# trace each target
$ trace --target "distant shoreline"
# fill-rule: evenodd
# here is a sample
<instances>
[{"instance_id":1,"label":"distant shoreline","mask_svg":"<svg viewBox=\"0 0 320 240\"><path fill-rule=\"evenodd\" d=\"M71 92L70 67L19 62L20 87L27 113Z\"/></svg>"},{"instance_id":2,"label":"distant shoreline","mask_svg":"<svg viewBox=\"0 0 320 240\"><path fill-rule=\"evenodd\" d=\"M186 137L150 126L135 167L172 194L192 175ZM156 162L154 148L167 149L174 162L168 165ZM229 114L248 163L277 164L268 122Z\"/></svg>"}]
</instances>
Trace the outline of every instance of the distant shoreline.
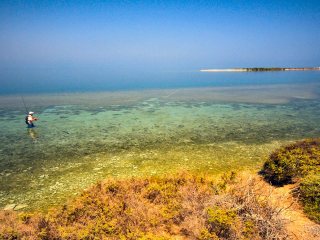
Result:
<instances>
[{"instance_id":1,"label":"distant shoreline","mask_svg":"<svg viewBox=\"0 0 320 240\"><path fill-rule=\"evenodd\" d=\"M238 68L220 69L201 69L200 72L256 72L275 71L319 71L320 69L320 67L312 67L294 68L277 68L279 67L273 68L258 67L256 68Z\"/></svg>"}]
</instances>

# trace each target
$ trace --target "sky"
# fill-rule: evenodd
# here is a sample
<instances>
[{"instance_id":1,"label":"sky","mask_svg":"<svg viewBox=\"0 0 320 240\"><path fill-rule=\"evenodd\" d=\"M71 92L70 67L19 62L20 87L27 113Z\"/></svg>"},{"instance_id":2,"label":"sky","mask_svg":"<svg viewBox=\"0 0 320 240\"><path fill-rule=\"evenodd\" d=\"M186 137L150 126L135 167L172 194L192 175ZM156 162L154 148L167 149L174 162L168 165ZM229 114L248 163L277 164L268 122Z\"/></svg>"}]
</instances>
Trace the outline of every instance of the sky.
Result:
<instances>
[{"instance_id":1,"label":"sky","mask_svg":"<svg viewBox=\"0 0 320 240\"><path fill-rule=\"evenodd\" d=\"M299 67L320 65L320 2L311 0L268 0L244 1L238 0L222 1L121 1L66 1L0 0L0 93L17 92L48 91L79 90L96 86L114 89L132 86L138 82L142 87L144 82L165 79L175 82L175 77L181 73L193 72L203 68L260 67Z\"/></svg>"}]
</instances>

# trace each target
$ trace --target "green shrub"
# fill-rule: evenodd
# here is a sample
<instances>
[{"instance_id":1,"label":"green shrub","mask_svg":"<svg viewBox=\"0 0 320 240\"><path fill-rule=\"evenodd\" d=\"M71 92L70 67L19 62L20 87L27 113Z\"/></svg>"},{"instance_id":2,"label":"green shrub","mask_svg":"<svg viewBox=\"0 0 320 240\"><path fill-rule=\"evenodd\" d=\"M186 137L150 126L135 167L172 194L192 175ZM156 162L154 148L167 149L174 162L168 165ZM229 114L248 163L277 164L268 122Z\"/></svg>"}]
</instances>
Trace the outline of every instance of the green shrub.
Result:
<instances>
[{"instance_id":1,"label":"green shrub","mask_svg":"<svg viewBox=\"0 0 320 240\"><path fill-rule=\"evenodd\" d=\"M220 237L228 238L232 237L235 225L237 215L235 211L231 209L232 210L228 209L228 210L216 207L212 207L214 208L208 208L207 213L207 221L209 233L213 233Z\"/></svg>"},{"instance_id":2,"label":"green shrub","mask_svg":"<svg viewBox=\"0 0 320 240\"><path fill-rule=\"evenodd\" d=\"M219 240L219 238L215 233L211 233L207 230L209 229L203 229L200 234L199 240Z\"/></svg>"},{"instance_id":3,"label":"green shrub","mask_svg":"<svg viewBox=\"0 0 320 240\"><path fill-rule=\"evenodd\" d=\"M255 234L257 230L255 224L252 220L246 220L244 223L244 227L243 234L246 240L247 239L254 239Z\"/></svg>"},{"instance_id":4,"label":"green shrub","mask_svg":"<svg viewBox=\"0 0 320 240\"><path fill-rule=\"evenodd\" d=\"M312 174L314 175L309 175L302 180L299 187L300 199L304 206L304 210L306 213L310 218L318 223L320 223L320 174Z\"/></svg>"},{"instance_id":5,"label":"green shrub","mask_svg":"<svg viewBox=\"0 0 320 240\"><path fill-rule=\"evenodd\" d=\"M279 149L270 155L269 159L265 163L262 171L266 180L276 185L281 185L294 182L297 178L305 176L311 173L320 172L320 139L310 139L286 146Z\"/></svg>"},{"instance_id":6,"label":"green shrub","mask_svg":"<svg viewBox=\"0 0 320 240\"><path fill-rule=\"evenodd\" d=\"M271 154L267 162L265 163L262 171L266 179L273 184L280 185L294 182L299 179L300 181L297 194L299 196L305 212L309 217L311 219L319 223L320 221L320 139L310 139L283 147Z\"/></svg>"}]
</instances>

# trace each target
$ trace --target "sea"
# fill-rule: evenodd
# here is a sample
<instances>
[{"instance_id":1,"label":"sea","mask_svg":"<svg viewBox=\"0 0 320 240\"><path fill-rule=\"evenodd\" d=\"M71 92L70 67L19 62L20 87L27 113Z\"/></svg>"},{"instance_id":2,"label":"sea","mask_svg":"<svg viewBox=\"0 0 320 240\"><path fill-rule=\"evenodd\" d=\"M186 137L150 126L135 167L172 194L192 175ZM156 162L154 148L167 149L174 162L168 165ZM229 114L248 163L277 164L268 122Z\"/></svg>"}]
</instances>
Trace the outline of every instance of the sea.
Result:
<instances>
[{"instance_id":1,"label":"sea","mask_svg":"<svg viewBox=\"0 0 320 240\"><path fill-rule=\"evenodd\" d=\"M104 86L101 82L95 89L83 87L63 89L59 91L48 91L40 89L30 93L16 92L2 92L0 98L0 208L13 204L25 211L46 211L50 208L64 203L99 181L110 178L125 179L153 176L162 176L184 172L218 175L231 171L247 171L258 172L271 152L283 145L307 138L320 137L320 71L293 71L291 72L261 72L213 73L188 72L180 73L165 73L169 76L162 81L140 81L137 85L133 83L114 85L112 89ZM39 119L35 124L36 128L28 129L25 123L26 111L33 111Z\"/></svg>"}]
</instances>

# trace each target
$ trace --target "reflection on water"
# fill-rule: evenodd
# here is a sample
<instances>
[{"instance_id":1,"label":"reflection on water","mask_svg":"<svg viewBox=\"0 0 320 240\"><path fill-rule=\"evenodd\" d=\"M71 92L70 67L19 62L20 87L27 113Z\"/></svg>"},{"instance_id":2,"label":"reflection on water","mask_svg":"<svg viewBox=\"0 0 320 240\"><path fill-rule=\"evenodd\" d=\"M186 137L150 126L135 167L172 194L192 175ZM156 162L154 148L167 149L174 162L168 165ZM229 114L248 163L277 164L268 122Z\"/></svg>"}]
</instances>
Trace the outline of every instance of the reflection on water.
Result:
<instances>
[{"instance_id":1,"label":"reflection on water","mask_svg":"<svg viewBox=\"0 0 320 240\"><path fill-rule=\"evenodd\" d=\"M39 136L37 132L34 128L28 128L27 132L31 139L35 142L36 142Z\"/></svg>"},{"instance_id":2,"label":"reflection on water","mask_svg":"<svg viewBox=\"0 0 320 240\"><path fill-rule=\"evenodd\" d=\"M133 176L158 175L184 170L217 173L232 169L258 169L271 151L284 143L298 139L319 136L320 110L320 100L317 95L318 85L283 85L260 87L212 88L158 90L123 92L111 92L26 96L25 100L30 108L40 117L36 128L25 130L23 107L16 96L0 96L0 122L2 126L0 137L0 208L10 203L27 205L26 209L45 208L49 205L57 204L103 178L110 177L124 178Z\"/></svg>"}]
</instances>

